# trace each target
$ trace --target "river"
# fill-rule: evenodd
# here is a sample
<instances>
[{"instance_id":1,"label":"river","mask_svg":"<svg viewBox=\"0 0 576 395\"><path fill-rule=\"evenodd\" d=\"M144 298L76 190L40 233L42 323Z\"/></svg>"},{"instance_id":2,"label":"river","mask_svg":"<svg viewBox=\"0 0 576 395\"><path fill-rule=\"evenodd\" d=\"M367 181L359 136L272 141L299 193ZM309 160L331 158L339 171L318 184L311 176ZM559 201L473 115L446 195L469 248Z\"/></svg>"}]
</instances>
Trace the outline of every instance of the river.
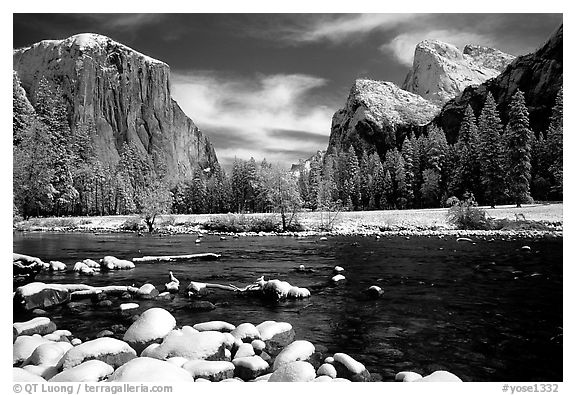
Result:
<instances>
[{"instance_id":1,"label":"river","mask_svg":"<svg viewBox=\"0 0 576 395\"><path fill-rule=\"evenodd\" d=\"M345 352L364 364L370 372L380 374L386 381L393 380L395 372L410 370L425 374L441 369L449 370L466 381L562 381L562 297L563 291L562 238L548 238L537 240L494 240L475 238L476 243L457 242L455 237L383 237L378 240L372 237L330 237L325 242L316 237L244 237L222 241L218 236L206 236L196 245L194 235L156 236L137 237L131 234L15 233L13 240L14 251L50 260L59 260L72 267L75 262L86 258L97 259L109 254L125 259L147 255L172 255L211 252L223 255L219 261L166 263L139 263L134 270L102 273L89 277L70 272L38 275L37 281L60 283L80 282L93 285L140 285L149 281L161 290L168 279L168 271L172 271L184 288L190 280L244 286L264 275L267 280L277 278L298 286L312 288L312 297L308 299L273 303L218 290L204 298L219 306L215 310L207 312L190 311L188 298L183 290L173 300L138 301L142 307L159 306L171 311L180 326L211 320L223 320L237 325L244 322L259 323L266 320L287 321L293 325L297 339L308 339L319 349L328 353ZM74 313L62 308L51 310L50 315L59 328L71 330L75 336L86 339L116 323L125 323L116 308L95 308L88 300L86 310ZM345 268L346 281L336 286L328 285L335 265ZM362 291L371 285L379 285L386 293L377 300L367 299ZM301 264L315 271L303 273L295 270ZM16 320L29 319L28 315L17 315ZM526 245L532 247L529 253L520 248Z\"/></svg>"}]
</instances>

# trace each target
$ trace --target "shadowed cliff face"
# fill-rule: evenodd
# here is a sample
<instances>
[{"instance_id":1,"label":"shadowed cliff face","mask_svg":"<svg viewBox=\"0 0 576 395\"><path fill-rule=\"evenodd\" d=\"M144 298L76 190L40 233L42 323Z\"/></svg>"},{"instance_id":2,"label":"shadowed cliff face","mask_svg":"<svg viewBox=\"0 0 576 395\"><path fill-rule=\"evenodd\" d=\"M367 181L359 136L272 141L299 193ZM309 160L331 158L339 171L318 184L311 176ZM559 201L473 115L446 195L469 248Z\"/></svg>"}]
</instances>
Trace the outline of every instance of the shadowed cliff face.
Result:
<instances>
[{"instance_id":1,"label":"shadowed cliff face","mask_svg":"<svg viewBox=\"0 0 576 395\"><path fill-rule=\"evenodd\" d=\"M97 157L105 163L117 163L123 142L134 143L141 151L149 155L156 166L165 166L170 179L191 177L195 166L207 168L217 163L216 153L209 141L183 112L170 95L169 76L169 65L139 53L106 37L94 34L80 34L64 40L46 40L27 48L15 50L13 56L13 66L33 105L40 80L43 76L59 83L65 95L72 128L93 123L95 130L93 142Z\"/></svg>"},{"instance_id":2,"label":"shadowed cliff face","mask_svg":"<svg viewBox=\"0 0 576 395\"><path fill-rule=\"evenodd\" d=\"M417 95L403 90L390 82L386 82L366 80L357 80L351 90L345 107L335 113L333 117L328 152L333 148L346 150L352 145L357 151L376 152L383 157L386 151L402 142L404 137L412 131L418 132L422 126L428 124L439 111L438 107Z\"/></svg>"},{"instance_id":3,"label":"shadowed cliff face","mask_svg":"<svg viewBox=\"0 0 576 395\"><path fill-rule=\"evenodd\" d=\"M448 141L452 144L456 139L460 123L466 107L469 103L477 116L480 112L488 92L492 93L497 103L503 123L507 122L508 103L518 89L524 92L527 106L530 113L530 123L535 132L545 131L549 123L549 119L556 96L563 83L563 28L561 25L546 44L534 53L519 57L515 60L498 76L476 87L467 87L462 94L446 103L439 115L435 118L434 123L442 127L446 133Z\"/></svg>"}]
</instances>

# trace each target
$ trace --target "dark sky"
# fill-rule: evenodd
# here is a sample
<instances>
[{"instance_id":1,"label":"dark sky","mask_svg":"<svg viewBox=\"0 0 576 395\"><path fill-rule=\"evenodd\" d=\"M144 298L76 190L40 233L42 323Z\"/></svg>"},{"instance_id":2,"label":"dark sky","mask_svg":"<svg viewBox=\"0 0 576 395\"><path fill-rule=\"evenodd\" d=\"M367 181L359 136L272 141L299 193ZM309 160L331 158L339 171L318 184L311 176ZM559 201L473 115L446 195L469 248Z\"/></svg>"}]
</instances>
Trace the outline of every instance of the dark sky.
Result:
<instances>
[{"instance_id":1,"label":"dark sky","mask_svg":"<svg viewBox=\"0 0 576 395\"><path fill-rule=\"evenodd\" d=\"M332 114L343 105L354 79L361 77L395 82L400 85L408 70L415 45L423 39L434 38L462 47L468 43L490 46L515 55L525 54L539 47L562 22L562 14L14 14L14 48L25 46L44 39L62 39L78 33L90 32L106 35L132 48L169 64L172 71L172 94L184 110L214 143L221 164L229 165L235 156L247 159L251 156L287 165L326 147Z\"/></svg>"}]
</instances>

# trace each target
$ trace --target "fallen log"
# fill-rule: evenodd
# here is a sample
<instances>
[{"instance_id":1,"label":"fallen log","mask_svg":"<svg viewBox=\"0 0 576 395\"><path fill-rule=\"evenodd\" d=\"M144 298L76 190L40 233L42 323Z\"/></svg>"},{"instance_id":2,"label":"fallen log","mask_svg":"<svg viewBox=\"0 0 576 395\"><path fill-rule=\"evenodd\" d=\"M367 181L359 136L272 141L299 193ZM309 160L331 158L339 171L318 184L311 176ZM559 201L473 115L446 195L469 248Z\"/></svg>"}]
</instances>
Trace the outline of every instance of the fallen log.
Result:
<instances>
[{"instance_id":1,"label":"fallen log","mask_svg":"<svg viewBox=\"0 0 576 395\"><path fill-rule=\"evenodd\" d=\"M87 289L77 290L70 293L71 299L76 300L80 299L89 298L95 295L102 293L113 295L121 295L126 292L133 294L137 292L138 288L131 286L113 286L93 287L87 286Z\"/></svg>"},{"instance_id":2,"label":"fallen log","mask_svg":"<svg viewBox=\"0 0 576 395\"><path fill-rule=\"evenodd\" d=\"M218 260L221 256L220 254L210 253L202 253L200 254L181 255L169 256L146 256L132 259L133 262L169 262L181 260Z\"/></svg>"}]
</instances>

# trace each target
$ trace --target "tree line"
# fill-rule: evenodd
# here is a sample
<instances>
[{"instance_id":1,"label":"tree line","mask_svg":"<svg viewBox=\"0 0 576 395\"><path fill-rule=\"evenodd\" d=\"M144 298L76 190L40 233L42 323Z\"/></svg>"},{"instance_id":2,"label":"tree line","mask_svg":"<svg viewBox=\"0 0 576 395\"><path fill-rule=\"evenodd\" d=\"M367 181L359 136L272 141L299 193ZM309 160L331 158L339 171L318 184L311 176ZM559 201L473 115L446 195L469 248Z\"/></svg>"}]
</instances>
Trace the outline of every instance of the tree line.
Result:
<instances>
[{"instance_id":1,"label":"tree line","mask_svg":"<svg viewBox=\"0 0 576 395\"><path fill-rule=\"evenodd\" d=\"M196 168L191 178L176 181L168 177L162 163L155 163L133 143L123 143L117 163L103 162L98 159L93 146L94 125L84 124L70 128L63 92L57 83L41 78L31 107L15 76L13 95L13 195L15 215L27 218L35 216L142 214L150 228L158 214L171 212L178 214L243 212L280 212L284 230L289 226L295 212L303 208L310 210L365 210L437 207L444 206L449 197L473 194L480 203L491 205L506 203L522 204L534 200L562 199L562 121L563 105L562 90L558 95L547 131L536 135L531 131L523 94L518 90L508 106L509 122L503 127L493 96L489 94L477 119L470 106L466 110L455 144L448 144L444 132L434 125L419 136L411 134L381 158L375 151L369 152L350 146L313 157L308 168L302 169L297 176L265 161L235 159L229 175L217 164L208 169Z\"/></svg>"}]
</instances>

